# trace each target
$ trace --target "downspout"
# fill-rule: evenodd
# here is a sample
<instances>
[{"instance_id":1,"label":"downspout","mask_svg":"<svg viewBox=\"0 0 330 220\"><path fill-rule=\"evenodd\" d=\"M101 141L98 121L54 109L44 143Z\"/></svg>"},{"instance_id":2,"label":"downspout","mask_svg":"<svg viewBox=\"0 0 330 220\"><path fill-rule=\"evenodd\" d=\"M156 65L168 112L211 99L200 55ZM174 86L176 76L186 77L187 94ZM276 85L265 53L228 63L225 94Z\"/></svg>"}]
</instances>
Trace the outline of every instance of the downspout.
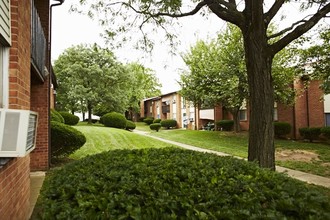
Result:
<instances>
[{"instance_id":1,"label":"downspout","mask_svg":"<svg viewBox=\"0 0 330 220\"><path fill-rule=\"evenodd\" d=\"M52 30L52 11L53 7L62 5L63 4L65 0L54 0L59 2L57 3L51 4L50 7L49 11L49 15L48 42L48 69L50 74L49 74L48 93L48 150L49 148L48 155L48 167L50 167L51 163L51 132L50 119L51 121L50 112L50 105L51 99L50 94L52 82L52 74L53 74L51 62L51 50Z\"/></svg>"}]
</instances>

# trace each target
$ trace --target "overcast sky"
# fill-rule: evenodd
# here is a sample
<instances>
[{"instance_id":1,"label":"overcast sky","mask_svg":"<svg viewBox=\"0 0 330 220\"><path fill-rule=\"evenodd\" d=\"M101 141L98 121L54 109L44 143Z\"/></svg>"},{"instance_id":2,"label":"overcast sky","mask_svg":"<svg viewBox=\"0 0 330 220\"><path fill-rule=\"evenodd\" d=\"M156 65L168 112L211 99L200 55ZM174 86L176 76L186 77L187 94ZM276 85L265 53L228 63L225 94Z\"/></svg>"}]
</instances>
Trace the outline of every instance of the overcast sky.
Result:
<instances>
[{"instance_id":1,"label":"overcast sky","mask_svg":"<svg viewBox=\"0 0 330 220\"><path fill-rule=\"evenodd\" d=\"M181 58L180 54L189 50L190 46L193 46L198 39L205 40L216 37L218 32L224 30L226 26L224 22L213 15L207 21L199 16L192 16L188 18L181 18L182 26L178 31L181 43L177 51L175 56L171 55L166 47L158 42L155 47L152 56L134 50L130 45L114 52L119 61L124 63L138 61L145 66L154 70L162 85L162 94L179 90L179 86L176 82L179 78L180 69L186 68ZM72 3L77 3L77 0L66 0L63 5L57 7L53 7L52 44L52 61L56 60L61 53L66 49L74 45L77 45L82 43L91 44L97 43L101 46L106 46L100 35L103 31L98 25L97 21L92 20L86 16L75 13L69 13L69 8ZM284 9L278 16L278 20L282 15L289 14L287 22L282 22L284 28L290 23L290 16L298 11L298 4L291 4L290 8ZM153 35L158 33L149 33Z\"/></svg>"}]
</instances>

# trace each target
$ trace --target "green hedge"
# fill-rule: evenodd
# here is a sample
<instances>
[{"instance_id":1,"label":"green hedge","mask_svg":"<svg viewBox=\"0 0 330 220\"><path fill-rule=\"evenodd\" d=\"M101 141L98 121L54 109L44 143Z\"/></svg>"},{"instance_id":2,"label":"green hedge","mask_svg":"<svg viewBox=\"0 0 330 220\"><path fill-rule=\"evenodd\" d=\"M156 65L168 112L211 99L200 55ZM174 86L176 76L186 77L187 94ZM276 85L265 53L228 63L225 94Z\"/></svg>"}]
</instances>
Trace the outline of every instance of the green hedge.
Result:
<instances>
[{"instance_id":1,"label":"green hedge","mask_svg":"<svg viewBox=\"0 0 330 220\"><path fill-rule=\"evenodd\" d=\"M291 131L291 127L290 123L284 122L274 122L274 133L276 137L284 137L289 134L290 134Z\"/></svg>"},{"instance_id":2,"label":"green hedge","mask_svg":"<svg viewBox=\"0 0 330 220\"><path fill-rule=\"evenodd\" d=\"M160 131L161 125L160 123L154 123L150 125L150 129L152 130L156 130L158 133L159 129Z\"/></svg>"},{"instance_id":3,"label":"green hedge","mask_svg":"<svg viewBox=\"0 0 330 220\"><path fill-rule=\"evenodd\" d=\"M108 113L102 116L102 123L107 127L111 127L125 129L126 127L126 121L127 121L124 115L116 112L110 112L112 113Z\"/></svg>"},{"instance_id":4,"label":"green hedge","mask_svg":"<svg viewBox=\"0 0 330 220\"><path fill-rule=\"evenodd\" d=\"M175 148L162 148L164 149L116 150L87 157L78 161L73 162L47 175L38 200L40 219L67 219L330 219L330 199L316 188L290 178L283 174L259 168L256 164L230 157L220 157L216 155Z\"/></svg>"},{"instance_id":5,"label":"green hedge","mask_svg":"<svg viewBox=\"0 0 330 220\"><path fill-rule=\"evenodd\" d=\"M172 119L166 119L164 120L163 120L160 122L161 126L167 128L167 129L171 128L175 128L177 125L177 121Z\"/></svg>"},{"instance_id":6,"label":"green hedge","mask_svg":"<svg viewBox=\"0 0 330 220\"><path fill-rule=\"evenodd\" d=\"M161 121L161 119L155 119L154 118L153 123L160 123Z\"/></svg>"},{"instance_id":7,"label":"green hedge","mask_svg":"<svg viewBox=\"0 0 330 220\"><path fill-rule=\"evenodd\" d=\"M154 118L152 117L148 117L144 119L143 118L143 122L147 124L148 125L152 124L154 120Z\"/></svg>"},{"instance_id":8,"label":"green hedge","mask_svg":"<svg viewBox=\"0 0 330 220\"><path fill-rule=\"evenodd\" d=\"M330 139L330 127L325 127L321 128L321 134L328 139Z\"/></svg>"},{"instance_id":9,"label":"green hedge","mask_svg":"<svg viewBox=\"0 0 330 220\"><path fill-rule=\"evenodd\" d=\"M59 112L64 119L65 122L64 123L68 125L74 125L78 124L79 120L79 117L68 112Z\"/></svg>"},{"instance_id":10,"label":"green hedge","mask_svg":"<svg viewBox=\"0 0 330 220\"><path fill-rule=\"evenodd\" d=\"M53 109L51 109L50 114L51 112L51 116L50 120L52 121L56 121L61 123L65 123L64 119L60 113Z\"/></svg>"},{"instance_id":11,"label":"green hedge","mask_svg":"<svg viewBox=\"0 0 330 220\"><path fill-rule=\"evenodd\" d=\"M233 130L234 121L232 120L219 120L221 121L217 121L216 124L217 128L225 131L229 131Z\"/></svg>"},{"instance_id":12,"label":"green hedge","mask_svg":"<svg viewBox=\"0 0 330 220\"><path fill-rule=\"evenodd\" d=\"M321 133L321 128L319 127L308 127L304 128L300 128L299 131L300 135L305 139L310 140L308 141L313 142L313 140L317 140L319 137Z\"/></svg>"},{"instance_id":13,"label":"green hedge","mask_svg":"<svg viewBox=\"0 0 330 220\"><path fill-rule=\"evenodd\" d=\"M53 121L51 121L51 153L52 157L55 157L66 156L72 153L84 145L86 141L86 138L83 133L82 133L73 127L70 126L59 122Z\"/></svg>"},{"instance_id":14,"label":"green hedge","mask_svg":"<svg viewBox=\"0 0 330 220\"><path fill-rule=\"evenodd\" d=\"M136 128L136 124L132 121L131 120L127 120L126 123L126 130L134 130Z\"/></svg>"}]
</instances>

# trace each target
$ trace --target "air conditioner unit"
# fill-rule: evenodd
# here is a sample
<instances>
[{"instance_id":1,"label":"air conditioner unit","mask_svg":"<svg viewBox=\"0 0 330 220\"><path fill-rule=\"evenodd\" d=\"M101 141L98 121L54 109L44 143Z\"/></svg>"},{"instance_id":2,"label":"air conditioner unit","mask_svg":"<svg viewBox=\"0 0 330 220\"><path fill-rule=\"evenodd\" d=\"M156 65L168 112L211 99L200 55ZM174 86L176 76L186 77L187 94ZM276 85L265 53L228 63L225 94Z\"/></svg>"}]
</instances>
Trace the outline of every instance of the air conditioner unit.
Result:
<instances>
[{"instance_id":1,"label":"air conditioner unit","mask_svg":"<svg viewBox=\"0 0 330 220\"><path fill-rule=\"evenodd\" d=\"M0 109L0 157L23 157L32 151L35 147L36 141L37 125L38 113L26 110Z\"/></svg>"}]
</instances>

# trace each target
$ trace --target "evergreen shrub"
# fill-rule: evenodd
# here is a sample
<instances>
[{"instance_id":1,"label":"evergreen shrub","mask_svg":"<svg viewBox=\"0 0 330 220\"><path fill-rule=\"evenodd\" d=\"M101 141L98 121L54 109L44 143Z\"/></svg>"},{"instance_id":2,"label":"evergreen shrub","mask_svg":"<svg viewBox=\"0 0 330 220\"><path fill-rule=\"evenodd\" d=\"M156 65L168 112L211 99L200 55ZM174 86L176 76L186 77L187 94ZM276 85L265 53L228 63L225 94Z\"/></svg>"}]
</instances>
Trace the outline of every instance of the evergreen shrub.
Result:
<instances>
[{"instance_id":1,"label":"evergreen shrub","mask_svg":"<svg viewBox=\"0 0 330 220\"><path fill-rule=\"evenodd\" d=\"M172 119L166 119L164 120L163 120L160 122L161 126L167 128L167 129L171 128L175 128L177 125L177 121Z\"/></svg>"},{"instance_id":2,"label":"evergreen shrub","mask_svg":"<svg viewBox=\"0 0 330 220\"><path fill-rule=\"evenodd\" d=\"M161 119L155 119L154 118L153 123L160 123L161 121Z\"/></svg>"},{"instance_id":3,"label":"evergreen shrub","mask_svg":"<svg viewBox=\"0 0 330 220\"><path fill-rule=\"evenodd\" d=\"M161 125L160 123L154 123L150 125L150 129L153 130L157 131L158 133L159 129L160 131Z\"/></svg>"},{"instance_id":4,"label":"evergreen shrub","mask_svg":"<svg viewBox=\"0 0 330 220\"><path fill-rule=\"evenodd\" d=\"M38 201L38 207L40 211L40 219L54 219L54 215L60 219L330 219L330 199L321 189L288 177L284 174L260 168L254 163L230 157L220 157L214 154L205 153L171 147L159 149L151 148L135 150L114 150L86 157L82 159L68 164L60 169L56 169L46 176Z\"/></svg>"},{"instance_id":5,"label":"evergreen shrub","mask_svg":"<svg viewBox=\"0 0 330 220\"><path fill-rule=\"evenodd\" d=\"M144 120L142 121L148 125L152 124L154 119L153 117L148 117L144 119Z\"/></svg>"},{"instance_id":6,"label":"evergreen shrub","mask_svg":"<svg viewBox=\"0 0 330 220\"><path fill-rule=\"evenodd\" d=\"M126 128L126 121L127 121L124 115L116 112L110 112L112 113L108 113L103 116L102 115L102 120L103 124L107 127L110 127L124 129Z\"/></svg>"},{"instance_id":7,"label":"evergreen shrub","mask_svg":"<svg viewBox=\"0 0 330 220\"><path fill-rule=\"evenodd\" d=\"M50 120L52 121L56 121L61 123L65 123L64 119L60 113L54 109L52 109L50 110L51 116Z\"/></svg>"},{"instance_id":8,"label":"evergreen shrub","mask_svg":"<svg viewBox=\"0 0 330 220\"><path fill-rule=\"evenodd\" d=\"M289 134L290 134L291 130L291 126L290 123L284 122L274 122L274 132L276 137L284 137Z\"/></svg>"},{"instance_id":9,"label":"evergreen shrub","mask_svg":"<svg viewBox=\"0 0 330 220\"><path fill-rule=\"evenodd\" d=\"M126 130L134 130L136 128L136 124L132 121L131 120L127 120L126 123Z\"/></svg>"},{"instance_id":10,"label":"evergreen shrub","mask_svg":"<svg viewBox=\"0 0 330 220\"><path fill-rule=\"evenodd\" d=\"M64 111L60 112L59 112L64 119L65 122L64 123L68 125L74 125L78 124L79 120L79 117L68 112L62 112Z\"/></svg>"},{"instance_id":11,"label":"evergreen shrub","mask_svg":"<svg viewBox=\"0 0 330 220\"><path fill-rule=\"evenodd\" d=\"M219 120L221 121L217 121L216 124L217 128L225 131L229 131L233 130L234 121L232 120Z\"/></svg>"},{"instance_id":12,"label":"evergreen shrub","mask_svg":"<svg viewBox=\"0 0 330 220\"><path fill-rule=\"evenodd\" d=\"M321 133L321 128L319 127L307 127L303 128L300 128L299 130L299 134L304 138L302 139L306 139L310 141L311 142L313 142L313 140L317 140L319 137Z\"/></svg>"},{"instance_id":13,"label":"evergreen shrub","mask_svg":"<svg viewBox=\"0 0 330 220\"><path fill-rule=\"evenodd\" d=\"M84 145L86 141L86 138L83 133L82 133L73 127L70 126L59 122L53 121L51 121L51 153L52 157L57 157L66 156L72 153Z\"/></svg>"},{"instance_id":14,"label":"evergreen shrub","mask_svg":"<svg viewBox=\"0 0 330 220\"><path fill-rule=\"evenodd\" d=\"M322 135L328 139L330 139L330 127L323 127L322 129L321 127L321 131Z\"/></svg>"}]
</instances>

